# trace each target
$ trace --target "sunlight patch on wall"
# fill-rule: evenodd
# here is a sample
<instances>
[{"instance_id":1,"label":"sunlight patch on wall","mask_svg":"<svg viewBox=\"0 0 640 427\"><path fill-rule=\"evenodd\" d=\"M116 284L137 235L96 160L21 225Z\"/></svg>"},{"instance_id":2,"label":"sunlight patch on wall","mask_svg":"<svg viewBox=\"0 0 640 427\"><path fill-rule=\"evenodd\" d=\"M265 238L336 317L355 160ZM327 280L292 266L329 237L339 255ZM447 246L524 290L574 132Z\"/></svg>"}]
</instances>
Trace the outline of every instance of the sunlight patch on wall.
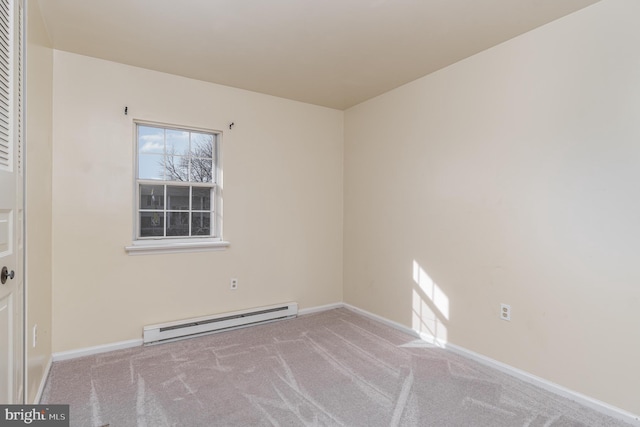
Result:
<instances>
[{"instance_id":1,"label":"sunlight patch on wall","mask_svg":"<svg viewBox=\"0 0 640 427\"><path fill-rule=\"evenodd\" d=\"M424 293L433 303L443 317L448 320L449 318L449 299L445 293L440 288L430 277L418 263L414 259L413 264L413 275L414 281Z\"/></svg>"},{"instance_id":2,"label":"sunlight patch on wall","mask_svg":"<svg viewBox=\"0 0 640 427\"><path fill-rule=\"evenodd\" d=\"M443 343L447 343L447 332L446 323L449 319L449 298L435 282L431 278L419 264L414 259L413 264L413 278L415 285L412 294L412 328L420 333L426 339L432 338L433 342Z\"/></svg>"}]
</instances>

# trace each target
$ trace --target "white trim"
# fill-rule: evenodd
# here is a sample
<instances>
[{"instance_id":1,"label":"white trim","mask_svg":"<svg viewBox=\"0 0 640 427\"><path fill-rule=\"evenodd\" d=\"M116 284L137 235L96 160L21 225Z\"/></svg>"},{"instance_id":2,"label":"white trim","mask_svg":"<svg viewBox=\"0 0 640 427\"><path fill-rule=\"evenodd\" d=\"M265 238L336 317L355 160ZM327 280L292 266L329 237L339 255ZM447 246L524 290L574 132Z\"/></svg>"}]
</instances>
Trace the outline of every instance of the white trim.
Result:
<instances>
[{"instance_id":1,"label":"white trim","mask_svg":"<svg viewBox=\"0 0 640 427\"><path fill-rule=\"evenodd\" d=\"M399 323L359 308L347 303L335 303L326 305L307 308L299 310L298 315L305 315L339 308L345 308L369 318L406 333L411 336L422 339L428 343L432 343L452 352L476 361L548 391L571 400L622 421L635 425L640 427L640 416L567 388L514 367L456 345L449 343L444 343L440 340L431 336L419 332ZM133 340L124 341L63 352L54 353L48 365L38 393L38 400L44 386L51 364L51 360L55 362L122 349L140 346L142 345L142 338Z\"/></svg>"},{"instance_id":2,"label":"white trim","mask_svg":"<svg viewBox=\"0 0 640 427\"><path fill-rule=\"evenodd\" d=\"M47 382L52 365L53 361L53 357L49 357L49 359L44 371L43 375L40 381L40 384L37 391L36 395L35 395L33 404L39 404L41 400L43 392Z\"/></svg>"},{"instance_id":3,"label":"white trim","mask_svg":"<svg viewBox=\"0 0 640 427\"><path fill-rule=\"evenodd\" d=\"M401 331L413 336L417 338L423 338L420 333L406 326L378 315L372 313L367 311L351 305L347 303L344 303L344 307L348 309L364 316L385 324L393 328Z\"/></svg>"},{"instance_id":4,"label":"white trim","mask_svg":"<svg viewBox=\"0 0 640 427\"><path fill-rule=\"evenodd\" d=\"M123 341L113 343L89 347L81 348L79 349L53 353L52 358L53 362L56 362L66 360L113 351L135 347L142 346L143 340L141 339L135 339L131 340Z\"/></svg>"},{"instance_id":5,"label":"white trim","mask_svg":"<svg viewBox=\"0 0 640 427\"><path fill-rule=\"evenodd\" d=\"M141 244L137 241L131 246L126 246L125 249L129 255L167 254L168 253L197 252L223 250L230 246L230 242L226 241L190 242L172 243L165 240L161 242L157 242Z\"/></svg>"},{"instance_id":6,"label":"white trim","mask_svg":"<svg viewBox=\"0 0 640 427\"><path fill-rule=\"evenodd\" d=\"M49 363L67 360L108 352L123 349L135 347L143 345L143 339L135 339L129 340L95 346L60 352L53 353ZM345 303L335 303L326 305L307 308L298 311L298 315L303 315L345 307ZM353 307L354 311L360 310ZM47 369L47 374L50 367L50 365Z\"/></svg>"},{"instance_id":7,"label":"white trim","mask_svg":"<svg viewBox=\"0 0 640 427\"><path fill-rule=\"evenodd\" d=\"M348 309L416 337L420 338L429 343L434 344L459 355L476 361L550 392L569 399L604 414L633 425L640 426L640 416L575 391L501 362L459 346L450 343L444 342L437 338L417 331L406 326L354 306L344 302L343 306Z\"/></svg>"},{"instance_id":8,"label":"white trim","mask_svg":"<svg viewBox=\"0 0 640 427\"><path fill-rule=\"evenodd\" d=\"M457 354L468 358L490 367L551 392L566 398L622 421L635 425L640 426L640 416L616 407L607 403L567 388L563 386L491 358L456 345L447 342L444 348Z\"/></svg>"},{"instance_id":9,"label":"white trim","mask_svg":"<svg viewBox=\"0 0 640 427\"><path fill-rule=\"evenodd\" d=\"M395 329L408 334L425 342L434 346L445 348L446 342L429 334L423 333L396 322L351 305L344 302L343 306L348 309L371 319L382 323Z\"/></svg>"},{"instance_id":10,"label":"white trim","mask_svg":"<svg viewBox=\"0 0 640 427\"><path fill-rule=\"evenodd\" d=\"M298 314L300 316L316 313L345 307L344 303L338 302L340 303L336 303L319 306L312 307L301 309L299 309Z\"/></svg>"},{"instance_id":11,"label":"white trim","mask_svg":"<svg viewBox=\"0 0 640 427\"><path fill-rule=\"evenodd\" d=\"M133 193L134 197L133 204L134 208L133 215L132 246L126 247L127 252L134 251L133 247L148 239L140 237L140 212L146 210L140 208L140 184L162 185L165 189L171 185L185 186L190 188L194 187L211 188L214 196L211 201L209 211L212 216L210 224L215 234L208 238L220 240L222 236L222 188L223 184L222 161L222 149L223 131L208 128L185 126L133 118L130 122L133 126L133 164L135 175ZM166 130L172 130L185 131L191 133L205 133L214 136L214 143L212 149L212 164L215 174L212 181L206 183L186 181L173 181L165 179L139 179L139 168L140 151L139 142L139 126L151 127L163 130L164 139L166 143ZM188 250L182 247L166 251L159 249L160 253L195 252L201 252L212 248L206 249L201 248L193 250ZM167 155L167 148L165 142L162 154L165 158ZM191 208L182 212L194 212ZM163 212L168 211L168 207L164 206ZM162 239L172 238L165 235ZM191 223L188 228L191 235ZM139 254L143 254L144 250L139 250ZM155 252L144 252L148 254Z\"/></svg>"}]
</instances>

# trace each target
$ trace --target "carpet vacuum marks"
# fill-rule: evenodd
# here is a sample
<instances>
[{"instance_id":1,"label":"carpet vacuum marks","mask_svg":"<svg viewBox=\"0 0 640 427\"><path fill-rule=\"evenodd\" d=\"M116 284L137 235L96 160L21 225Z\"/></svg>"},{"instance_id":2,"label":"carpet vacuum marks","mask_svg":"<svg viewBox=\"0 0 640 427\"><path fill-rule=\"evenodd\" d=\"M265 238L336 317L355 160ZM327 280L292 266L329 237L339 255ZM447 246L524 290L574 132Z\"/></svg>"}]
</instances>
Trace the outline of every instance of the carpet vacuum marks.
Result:
<instances>
[{"instance_id":1,"label":"carpet vacuum marks","mask_svg":"<svg viewBox=\"0 0 640 427\"><path fill-rule=\"evenodd\" d=\"M437 426L538 427L623 426L627 424L466 358L427 344L409 335L346 309L340 308L287 320L163 344L122 350L54 363L41 402L70 404L71 426L111 427L136 426L142 427L277 426Z\"/></svg>"}]
</instances>

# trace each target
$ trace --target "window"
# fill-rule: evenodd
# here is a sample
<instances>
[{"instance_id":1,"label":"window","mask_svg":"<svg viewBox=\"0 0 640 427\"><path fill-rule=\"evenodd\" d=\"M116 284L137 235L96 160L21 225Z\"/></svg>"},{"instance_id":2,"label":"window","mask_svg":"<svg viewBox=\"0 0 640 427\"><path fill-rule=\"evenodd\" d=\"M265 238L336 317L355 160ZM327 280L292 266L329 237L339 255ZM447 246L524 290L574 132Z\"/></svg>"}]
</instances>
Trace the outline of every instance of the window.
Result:
<instances>
[{"instance_id":1,"label":"window","mask_svg":"<svg viewBox=\"0 0 640 427\"><path fill-rule=\"evenodd\" d=\"M201 247L226 246L226 244L209 245L214 242L221 243L221 191L219 183L219 149L221 132L191 129L139 122L136 125L136 229L134 247L127 247L128 252L140 251L135 246L148 248L156 244L161 248L169 248L173 251L177 248L191 249Z\"/></svg>"}]
</instances>

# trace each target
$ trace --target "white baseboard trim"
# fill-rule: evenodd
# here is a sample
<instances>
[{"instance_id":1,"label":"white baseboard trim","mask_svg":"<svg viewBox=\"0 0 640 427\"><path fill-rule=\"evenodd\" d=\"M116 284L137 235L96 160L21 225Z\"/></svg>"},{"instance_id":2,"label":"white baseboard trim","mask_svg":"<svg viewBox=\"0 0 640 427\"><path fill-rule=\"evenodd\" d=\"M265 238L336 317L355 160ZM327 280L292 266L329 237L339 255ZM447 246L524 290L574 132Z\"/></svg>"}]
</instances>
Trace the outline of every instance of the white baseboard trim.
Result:
<instances>
[{"instance_id":1,"label":"white baseboard trim","mask_svg":"<svg viewBox=\"0 0 640 427\"><path fill-rule=\"evenodd\" d=\"M61 361L108 352L118 350L140 346L144 343L142 339L135 339L107 344L67 351L54 353L52 356L53 362Z\"/></svg>"},{"instance_id":2,"label":"white baseboard trim","mask_svg":"<svg viewBox=\"0 0 640 427\"><path fill-rule=\"evenodd\" d=\"M450 343L444 342L432 336L417 331L406 326L354 306L344 303L344 307L355 312L421 339L429 343L446 349L460 355L476 361L548 391L566 398L622 421L635 425L640 427L640 416L562 386L524 371L467 349Z\"/></svg>"},{"instance_id":3,"label":"white baseboard trim","mask_svg":"<svg viewBox=\"0 0 640 427\"><path fill-rule=\"evenodd\" d=\"M124 341L89 347L66 351L54 353L52 357L53 362L67 360L118 350L135 347L144 345L142 338ZM344 303L334 303L326 305L307 308L298 310L298 315L303 315L344 307Z\"/></svg>"},{"instance_id":4,"label":"white baseboard trim","mask_svg":"<svg viewBox=\"0 0 640 427\"><path fill-rule=\"evenodd\" d=\"M344 302L343 306L348 309L364 316L372 319L387 325L393 328L401 331L413 336L417 338L424 338L418 332L406 326L378 315L372 313L354 306Z\"/></svg>"},{"instance_id":5,"label":"white baseboard trim","mask_svg":"<svg viewBox=\"0 0 640 427\"><path fill-rule=\"evenodd\" d=\"M445 348L455 353L481 363L548 391L566 398L622 421L635 425L640 426L640 416L616 407L607 403L575 391L522 370L459 346L450 343L446 343Z\"/></svg>"},{"instance_id":6,"label":"white baseboard trim","mask_svg":"<svg viewBox=\"0 0 640 427\"><path fill-rule=\"evenodd\" d=\"M41 400L46 384L52 365L53 361L53 357L49 357L48 363L45 367L36 395L35 395L33 404L39 404Z\"/></svg>"},{"instance_id":7,"label":"white baseboard trim","mask_svg":"<svg viewBox=\"0 0 640 427\"><path fill-rule=\"evenodd\" d=\"M427 342L496 369L507 374L551 392L633 425L640 426L640 416L562 386L519 369L454 344L444 342L432 336L417 331L399 323L359 308L347 303L336 303L326 305L307 308L299 310L298 315L305 315L339 308L345 308ZM35 401L39 402L48 377L52 362L66 360L123 349L142 346L143 339L125 341L55 353L51 357L45 371Z\"/></svg>"},{"instance_id":8,"label":"white baseboard trim","mask_svg":"<svg viewBox=\"0 0 640 427\"><path fill-rule=\"evenodd\" d=\"M320 312L326 311L330 310L344 307L344 303L340 302L336 303L319 306L312 307L301 309L299 309L298 314L299 315L305 315Z\"/></svg>"}]
</instances>

